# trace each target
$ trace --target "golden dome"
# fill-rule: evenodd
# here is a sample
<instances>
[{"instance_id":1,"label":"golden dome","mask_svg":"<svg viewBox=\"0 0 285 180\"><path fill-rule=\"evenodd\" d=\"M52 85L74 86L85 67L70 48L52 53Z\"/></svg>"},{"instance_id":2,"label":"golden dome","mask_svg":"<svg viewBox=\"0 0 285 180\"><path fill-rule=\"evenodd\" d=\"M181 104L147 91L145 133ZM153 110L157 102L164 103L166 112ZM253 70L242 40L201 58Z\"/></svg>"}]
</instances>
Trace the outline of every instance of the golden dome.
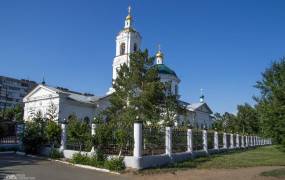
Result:
<instances>
[{"instance_id":1,"label":"golden dome","mask_svg":"<svg viewBox=\"0 0 285 180\"><path fill-rule=\"evenodd\" d=\"M164 54L159 50L156 55L156 57L158 57L163 58Z\"/></svg>"},{"instance_id":2,"label":"golden dome","mask_svg":"<svg viewBox=\"0 0 285 180\"><path fill-rule=\"evenodd\" d=\"M126 18L126 20L131 20L132 18L133 17L129 14Z\"/></svg>"}]
</instances>

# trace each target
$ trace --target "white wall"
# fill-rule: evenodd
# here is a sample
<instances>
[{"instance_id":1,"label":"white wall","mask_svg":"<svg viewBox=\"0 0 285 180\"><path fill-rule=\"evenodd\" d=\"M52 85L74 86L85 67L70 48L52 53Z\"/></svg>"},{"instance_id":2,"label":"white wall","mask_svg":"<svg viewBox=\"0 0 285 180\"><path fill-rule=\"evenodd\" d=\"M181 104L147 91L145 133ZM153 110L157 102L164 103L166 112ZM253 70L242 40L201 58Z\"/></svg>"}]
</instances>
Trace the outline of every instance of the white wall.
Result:
<instances>
[{"instance_id":1,"label":"white wall","mask_svg":"<svg viewBox=\"0 0 285 180\"><path fill-rule=\"evenodd\" d=\"M83 103L81 103L67 99L66 100L65 98L60 100L60 109L59 116L60 120L66 119L67 120L69 116L73 114L77 116L77 118L82 119L82 120L86 117L87 117L92 121L95 115L95 105L90 105Z\"/></svg>"}]
</instances>

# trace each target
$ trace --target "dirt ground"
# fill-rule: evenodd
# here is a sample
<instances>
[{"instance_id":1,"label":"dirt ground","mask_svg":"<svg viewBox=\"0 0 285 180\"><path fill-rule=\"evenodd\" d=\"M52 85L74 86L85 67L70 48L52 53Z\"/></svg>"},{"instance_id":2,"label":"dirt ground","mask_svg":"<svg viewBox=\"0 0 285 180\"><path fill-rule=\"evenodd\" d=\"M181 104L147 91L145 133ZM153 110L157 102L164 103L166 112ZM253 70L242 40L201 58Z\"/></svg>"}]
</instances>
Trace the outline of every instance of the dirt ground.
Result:
<instances>
[{"instance_id":1,"label":"dirt ground","mask_svg":"<svg viewBox=\"0 0 285 180\"><path fill-rule=\"evenodd\" d=\"M265 171L281 168L282 167L276 166L273 166L269 167L252 167L248 168L230 169L194 169L182 171L178 171L173 173L164 173L166 172L156 174L140 175L135 175L129 174L126 176L131 176L131 179L140 180L194 180L279 180L282 178L266 177L260 176L259 174Z\"/></svg>"}]
</instances>

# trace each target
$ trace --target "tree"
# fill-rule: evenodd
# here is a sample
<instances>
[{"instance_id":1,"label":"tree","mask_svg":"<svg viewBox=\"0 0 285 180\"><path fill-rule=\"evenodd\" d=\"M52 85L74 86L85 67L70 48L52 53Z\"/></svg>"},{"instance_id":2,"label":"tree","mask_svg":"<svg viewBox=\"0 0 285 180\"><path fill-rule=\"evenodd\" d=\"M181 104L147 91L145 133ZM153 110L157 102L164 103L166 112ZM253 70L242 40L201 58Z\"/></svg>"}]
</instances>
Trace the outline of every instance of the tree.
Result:
<instances>
[{"instance_id":1,"label":"tree","mask_svg":"<svg viewBox=\"0 0 285 180\"><path fill-rule=\"evenodd\" d=\"M247 133L254 134L258 134L259 132L259 122L256 109L248 104L246 103L243 105L238 105L237 108L238 111L237 116L237 124L238 124L237 128L238 132L240 132L244 134Z\"/></svg>"},{"instance_id":2,"label":"tree","mask_svg":"<svg viewBox=\"0 0 285 180\"><path fill-rule=\"evenodd\" d=\"M23 122L23 113L24 111L22 106L21 105L17 105L13 108L9 108L4 111L0 112L0 121L3 120L13 121L14 119L17 122ZM5 119L2 118L4 117Z\"/></svg>"},{"instance_id":3,"label":"tree","mask_svg":"<svg viewBox=\"0 0 285 180\"><path fill-rule=\"evenodd\" d=\"M223 116L219 113L215 113L214 115L215 119L214 117L215 121L213 123L213 125L212 125L214 129L217 129L219 131L223 131L224 130L224 126L223 125L224 121Z\"/></svg>"},{"instance_id":4,"label":"tree","mask_svg":"<svg viewBox=\"0 0 285 180\"><path fill-rule=\"evenodd\" d=\"M283 143L285 146L285 58L281 58L280 61L273 62L271 66L265 70L262 74L262 79L256 83L256 88L260 90L260 96L254 98L257 102L257 108L258 116L261 122L261 131L266 135L274 138L277 143Z\"/></svg>"},{"instance_id":5,"label":"tree","mask_svg":"<svg viewBox=\"0 0 285 180\"><path fill-rule=\"evenodd\" d=\"M71 119L70 117L67 128L67 134L68 140L69 142L77 144L79 147L79 149L81 152L84 147L84 150L90 148L92 143L91 131L89 127L89 125L84 122L79 121L74 115Z\"/></svg>"},{"instance_id":6,"label":"tree","mask_svg":"<svg viewBox=\"0 0 285 180\"><path fill-rule=\"evenodd\" d=\"M31 120L33 121L26 122L25 129L23 135L23 142L24 148L26 153L31 153L33 154L38 153L38 152L42 146L43 145L47 142L45 127L46 124L44 119L42 118L41 113L37 113L35 117Z\"/></svg>"},{"instance_id":7,"label":"tree","mask_svg":"<svg viewBox=\"0 0 285 180\"><path fill-rule=\"evenodd\" d=\"M144 52L138 51L130 55L130 62L129 67L126 63L122 65L117 72L118 76L112 85L115 91L110 98L110 105L104 113L108 120L109 127L113 128L114 134L113 133L114 138L118 144L120 149L119 155L121 155L122 149L128 142L132 135L128 129L131 129L138 116L138 118L144 125L148 124L157 125L161 121L162 107L161 109L164 99L164 85L160 81L159 75L157 70L154 66L154 57L149 57L147 49Z\"/></svg>"},{"instance_id":8,"label":"tree","mask_svg":"<svg viewBox=\"0 0 285 180\"><path fill-rule=\"evenodd\" d=\"M46 115L47 113L47 118L51 121L58 121L57 117L58 119L58 110L54 103L51 102L47 110L47 111Z\"/></svg>"},{"instance_id":9,"label":"tree","mask_svg":"<svg viewBox=\"0 0 285 180\"><path fill-rule=\"evenodd\" d=\"M61 129L59 125L55 122L53 121L49 121L48 120L47 125L45 128L46 133L47 137L48 140L51 145L52 149L54 148L55 144L60 144L61 133Z\"/></svg>"}]
</instances>

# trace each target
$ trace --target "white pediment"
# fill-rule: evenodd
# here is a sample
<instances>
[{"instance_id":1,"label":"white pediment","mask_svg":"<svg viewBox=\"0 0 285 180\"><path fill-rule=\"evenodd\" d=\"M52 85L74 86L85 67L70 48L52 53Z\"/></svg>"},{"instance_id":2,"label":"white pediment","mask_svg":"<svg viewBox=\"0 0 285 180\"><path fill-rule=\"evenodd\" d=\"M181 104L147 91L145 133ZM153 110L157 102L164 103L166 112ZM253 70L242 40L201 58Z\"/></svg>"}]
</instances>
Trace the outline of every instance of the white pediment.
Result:
<instances>
[{"instance_id":1,"label":"white pediment","mask_svg":"<svg viewBox=\"0 0 285 180\"><path fill-rule=\"evenodd\" d=\"M198 110L204 112L211 114L212 114L212 110L210 109L206 103L205 103L200 107L199 106Z\"/></svg>"},{"instance_id":2,"label":"white pediment","mask_svg":"<svg viewBox=\"0 0 285 180\"><path fill-rule=\"evenodd\" d=\"M24 97L23 101L25 102L37 100L43 99L54 98L59 96L57 92L47 87L42 85L39 85L27 95Z\"/></svg>"}]
</instances>

